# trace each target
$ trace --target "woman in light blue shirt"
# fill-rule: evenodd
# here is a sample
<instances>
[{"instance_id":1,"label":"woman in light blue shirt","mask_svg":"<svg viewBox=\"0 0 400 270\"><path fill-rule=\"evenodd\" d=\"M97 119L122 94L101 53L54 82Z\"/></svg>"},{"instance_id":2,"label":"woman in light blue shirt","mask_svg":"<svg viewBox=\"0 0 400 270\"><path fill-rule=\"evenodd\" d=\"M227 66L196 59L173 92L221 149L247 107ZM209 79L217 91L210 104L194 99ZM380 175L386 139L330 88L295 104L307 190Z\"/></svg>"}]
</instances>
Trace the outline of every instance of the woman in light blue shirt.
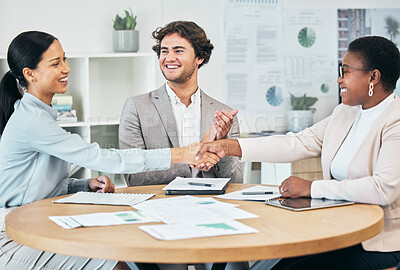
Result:
<instances>
[{"instance_id":1,"label":"woman in light blue shirt","mask_svg":"<svg viewBox=\"0 0 400 270\"><path fill-rule=\"evenodd\" d=\"M69 179L70 163L72 163L95 170L99 170L111 173L134 173L153 170L166 170L174 163L207 164L207 169L220 160L216 155L210 155L202 161L195 161L194 156L200 146L191 145L184 148L147 150L137 149L118 150L114 149L101 149L97 143L88 144L78 135L69 133L60 127L56 121L57 111L49 105L55 93L66 93L70 69L60 42L54 37L44 32L30 31L19 34L11 43L8 50L7 59L10 69L1 80L0 89L0 163L0 269L25 269L29 268L64 269L127 269L125 263L72 257L40 251L20 245L8 239L4 229L4 216L14 208L34 201L81 191L114 192L114 186L108 177L104 176L94 179Z\"/></svg>"}]
</instances>

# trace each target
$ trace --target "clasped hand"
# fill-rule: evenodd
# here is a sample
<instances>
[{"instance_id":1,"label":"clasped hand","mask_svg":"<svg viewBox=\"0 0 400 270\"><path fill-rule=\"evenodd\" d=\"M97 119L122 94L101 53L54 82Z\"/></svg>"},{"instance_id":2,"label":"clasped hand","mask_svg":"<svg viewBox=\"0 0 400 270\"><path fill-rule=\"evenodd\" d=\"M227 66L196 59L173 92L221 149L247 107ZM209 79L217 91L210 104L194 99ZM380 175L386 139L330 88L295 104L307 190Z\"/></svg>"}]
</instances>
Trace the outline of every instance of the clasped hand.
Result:
<instances>
[{"instance_id":1,"label":"clasped hand","mask_svg":"<svg viewBox=\"0 0 400 270\"><path fill-rule=\"evenodd\" d=\"M179 148L174 148L174 150L173 150L176 155L181 157L180 162L189 164L192 168L196 168L201 170L208 171L217 163L221 160L220 159L216 154L209 152L205 153L201 158L196 159L196 155L199 151L203 144L199 143L194 143L185 147Z\"/></svg>"},{"instance_id":2,"label":"clasped hand","mask_svg":"<svg viewBox=\"0 0 400 270\"><path fill-rule=\"evenodd\" d=\"M94 192L105 193L114 193L115 189L115 187L110 178L106 175L102 175L98 177L90 180L88 186L89 184L89 189Z\"/></svg>"}]
</instances>

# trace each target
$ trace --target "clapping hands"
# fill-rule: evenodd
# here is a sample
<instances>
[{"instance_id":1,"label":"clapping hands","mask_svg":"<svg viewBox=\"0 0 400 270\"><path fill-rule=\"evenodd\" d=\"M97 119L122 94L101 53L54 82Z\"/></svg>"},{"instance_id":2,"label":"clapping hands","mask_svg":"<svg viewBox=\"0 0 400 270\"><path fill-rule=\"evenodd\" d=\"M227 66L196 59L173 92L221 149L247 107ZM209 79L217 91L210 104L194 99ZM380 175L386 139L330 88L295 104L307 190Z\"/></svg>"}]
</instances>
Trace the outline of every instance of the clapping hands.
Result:
<instances>
[{"instance_id":1,"label":"clapping hands","mask_svg":"<svg viewBox=\"0 0 400 270\"><path fill-rule=\"evenodd\" d=\"M233 120L234 116L238 113L238 109L233 109L230 113L224 110L220 111L216 111L214 116L215 120L213 124L206 133L201 140L201 143L205 143L227 138L227 135L233 124Z\"/></svg>"}]
</instances>

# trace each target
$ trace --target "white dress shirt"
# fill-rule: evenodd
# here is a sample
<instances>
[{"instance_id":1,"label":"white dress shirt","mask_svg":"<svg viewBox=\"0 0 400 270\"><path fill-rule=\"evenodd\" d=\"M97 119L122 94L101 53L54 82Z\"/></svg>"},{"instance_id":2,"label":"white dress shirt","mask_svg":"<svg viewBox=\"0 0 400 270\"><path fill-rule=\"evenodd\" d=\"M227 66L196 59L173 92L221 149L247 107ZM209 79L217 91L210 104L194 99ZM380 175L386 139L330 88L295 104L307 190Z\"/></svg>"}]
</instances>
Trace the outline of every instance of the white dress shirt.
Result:
<instances>
[{"instance_id":1,"label":"white dress shirt","mask_svg":"<svg viewBox=\"0 0 400 270\"><path fill-rule=\"evenodd\" d=\"M175 93L169 86L167 82L166 85L167 93L170 99L176 123L179 146L184 147L188 145L196 142L200 142L201 116L201 101L199 87L196 91L191 97L191 103L188 107L180 101L179 97ZM198 171L197 169L192 169L192 174L193 176L197 175Z\"/></svg>"}]
</instances>

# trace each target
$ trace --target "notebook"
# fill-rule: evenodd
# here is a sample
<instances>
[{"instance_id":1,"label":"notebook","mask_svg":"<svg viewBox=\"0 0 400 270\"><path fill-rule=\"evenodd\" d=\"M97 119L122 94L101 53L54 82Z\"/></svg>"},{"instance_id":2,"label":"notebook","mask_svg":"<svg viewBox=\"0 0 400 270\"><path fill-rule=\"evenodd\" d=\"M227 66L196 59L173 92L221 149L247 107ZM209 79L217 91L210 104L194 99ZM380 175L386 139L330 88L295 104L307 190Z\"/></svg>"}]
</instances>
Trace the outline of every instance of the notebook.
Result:
<instances>
[{"instance_id":1,"label":"notebook","mask_svg":"<svg viewBox=\"0 0 400 270\"><path fill-rule=\"evenodd\" d=\"M187 178L177 177L172 181L165 187L163 189L166 195L211 195L224 194L228 183L231 178Z\"/></svg>"},{"instance_id":2,"label":"notebook","mask_svg":"<svg viewBox=\"0 0 400 270\"><path fill-rule=\"evenodd\" d=\"M278 200L272 200L266 201L266 204L269 205L275 206L294 211L299 211L317 209L331 207L347 205L353 204L355 203L351 201L341 200L336 200L311 198L281 198Z\"/></svg>"},{"instance_id":3,"label":"notebook","mask_svg":"<svg viewBox=\"0 0 400 270\"><path fill-rule=\"evenodd\" d=\"M145 193L141 194L137 193L108 193L86 192L78 192L72 195L58 200L52 201L54 203L60 203L83 204L88 204L111 205L125 205L130 206L147 200L155 196L155 193Z\"/></svg>"}]
</instances>

